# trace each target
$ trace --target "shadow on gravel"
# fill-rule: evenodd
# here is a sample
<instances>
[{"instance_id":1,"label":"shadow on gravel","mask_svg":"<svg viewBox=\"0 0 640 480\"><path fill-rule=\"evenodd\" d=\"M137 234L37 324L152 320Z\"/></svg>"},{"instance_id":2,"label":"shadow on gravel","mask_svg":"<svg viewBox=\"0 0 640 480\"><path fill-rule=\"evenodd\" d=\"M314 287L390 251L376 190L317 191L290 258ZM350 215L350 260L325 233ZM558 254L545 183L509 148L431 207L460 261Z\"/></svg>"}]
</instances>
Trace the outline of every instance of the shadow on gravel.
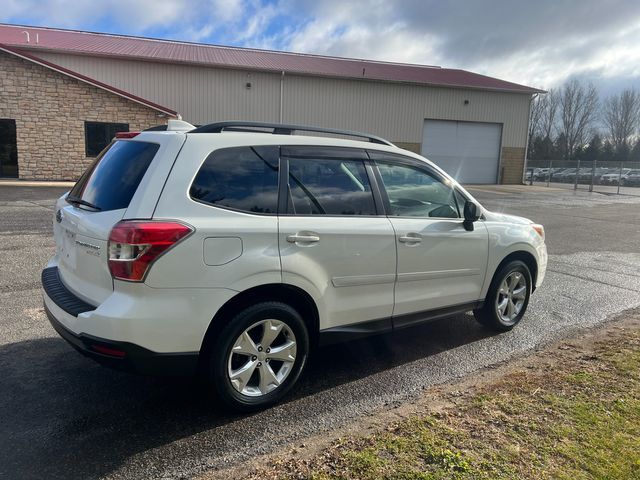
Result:
<instances>
[{"instance_id":1,"label":"shadow on gravel","mask_svg":"<svg viewBox=\"0 0 640 480\"><path fill-rule=\"evenodd\" d=\"M0 347L0 478L98 478L115 471L136 454L206 431L211 441L224 443L224 437L215 435L216 427L238 421L238 429L243 428L242 416L223 413L192 380L141 377L108 370L81 356L59 338L44 338L7 345ZM491 334L477 325L470 315L460 315L391 334L319 349L311 362L300 387L288 401L294 400L410 362L487 337ZM162 471L145 470L149 477L159 476ZM288 411L285 403L283 413Z\"/></svg>"}]
</instances>

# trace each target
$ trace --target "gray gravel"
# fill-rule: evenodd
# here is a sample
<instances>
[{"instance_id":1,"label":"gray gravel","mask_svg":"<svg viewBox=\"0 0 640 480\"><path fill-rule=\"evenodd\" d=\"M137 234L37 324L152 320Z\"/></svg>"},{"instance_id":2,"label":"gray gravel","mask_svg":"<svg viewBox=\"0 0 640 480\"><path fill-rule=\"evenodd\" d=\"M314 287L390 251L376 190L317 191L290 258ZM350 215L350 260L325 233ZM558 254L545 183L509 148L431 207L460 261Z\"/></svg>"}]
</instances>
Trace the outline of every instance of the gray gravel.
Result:
<instances>
[{"instance_id":1,"label":"gray gravel","mask_svg":"<svg viewBox=\"0 0 640 480\"><path fill-rule=\"evenodd\" d=\"M557 339L598 324L617 313L640 304L640 198L621 197L530 188L521 193L483 188L471 190L488 208L527 216L546 225L550 257L548 276L543 287L535 293L524 322L512 332L495 336L479 327L468 314L388 335L322 349L314 358L298 390L286 403L261 413L245 417L226 414L203 397L201 389L188 380L146 378L110 371L82 357L59 339L43 315L39 285L39 272L54 249L50 231L53 201L63 189L4 187L0 187L0 462L0 478L188 478L207 469L230 464L344 424L414 397L428 386L467 374L480 368L527 352Z\"/></svg>"}]
</instances>

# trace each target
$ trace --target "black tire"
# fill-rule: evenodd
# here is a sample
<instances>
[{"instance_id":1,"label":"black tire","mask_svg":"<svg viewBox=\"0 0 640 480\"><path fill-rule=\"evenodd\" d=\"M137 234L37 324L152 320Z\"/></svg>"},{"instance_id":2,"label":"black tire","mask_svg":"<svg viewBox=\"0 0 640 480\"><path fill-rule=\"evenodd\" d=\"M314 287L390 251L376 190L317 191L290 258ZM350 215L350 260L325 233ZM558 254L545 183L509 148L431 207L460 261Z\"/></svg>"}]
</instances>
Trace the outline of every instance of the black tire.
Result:
<instances>
[{"instance_id":1,"label":"black tire","mask_svg":"<svg viewBox=\"0 0 640 480\"><path fill-rule=\"evenodd\" d=\"M307 362L309 351L309 336L306 324L298 312L289 305L279 302L264 302L249 307L235 315L217 334L208 351L208 356L205 370L210 384L218 399L222 401L225 406L234 411L247 412L263 409L280 401L296 384ZM228 373L229 358L233 345L243 332L256 323L268 319L274 319L286 324L295 336L297 352L291 370L282 383L272 391L260 396L251 396L242 394L233 386Z\"/></svg>"},{"instance_id":2,"label":"black tire","mask_svg":"<svg viewBox=\"0 0 640 480\"><path fill-rule=\"evenodd\" d=\"M532 289L532 277L529 269L525 263L519 260L513 260L500 267L494 276L482 308L474 310L474 316L478 322L490 329L501 332L508 331L518 324L525 314L529 301ZM498 313L496 305L500 287L503 281L514 272L518 272L523 274L526 285L526 293L523 304L518 314L510 321L505 321Z\"/></svg>"}]
</instances>

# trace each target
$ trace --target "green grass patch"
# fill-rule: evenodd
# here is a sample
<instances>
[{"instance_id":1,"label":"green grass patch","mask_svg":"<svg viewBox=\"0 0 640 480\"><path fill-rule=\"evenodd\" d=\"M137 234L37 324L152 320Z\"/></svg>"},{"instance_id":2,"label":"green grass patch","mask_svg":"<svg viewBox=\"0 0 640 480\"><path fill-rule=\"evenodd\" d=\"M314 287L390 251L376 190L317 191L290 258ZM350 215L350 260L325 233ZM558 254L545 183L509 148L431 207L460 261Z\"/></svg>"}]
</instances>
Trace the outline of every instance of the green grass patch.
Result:
<instances>
[{"instance_id":1,"label":"green grass patch","mask_svg":"<svg viewBox=\"0 0 640 480\"><path fill-rule=\"evenodd\" d=\"M292 467L290 471L277 473L282 478L347 479L567 479L640 479L640 343L636 332L621 339L610 339L593 347L596 355L586 356L559 351L534 368L510 374L498 381L481 387L479 393L465 395L439 414L412 417L372 436L344 440L335 444L321 455Z\"/></svg>"}]
</instances>

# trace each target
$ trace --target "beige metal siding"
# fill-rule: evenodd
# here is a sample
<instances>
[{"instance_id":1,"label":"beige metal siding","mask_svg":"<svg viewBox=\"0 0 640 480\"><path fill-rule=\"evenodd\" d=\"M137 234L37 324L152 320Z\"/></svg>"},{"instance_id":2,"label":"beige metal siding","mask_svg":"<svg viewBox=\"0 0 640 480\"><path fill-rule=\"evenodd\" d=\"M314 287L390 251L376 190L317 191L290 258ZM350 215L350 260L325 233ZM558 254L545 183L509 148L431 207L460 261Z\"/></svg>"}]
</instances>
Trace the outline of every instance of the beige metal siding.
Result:
<instances>
[{"instance_id":1,"label":"beige metal siding","mask_svg":"<svg viewBox=\"0 0 640 480\"><path fill-rule=\"evenodd\" d=\"M217 69L196 66L154 63L150 62L38 52L39 56L47 60L177 111L188 121L199 124L219 120L250 119L258 121L279 121L280 77L274 74ZM246 88L246 83L251 83L251 89Z\"/></svg>"},{"instance_id":2,"label":"beige metal siding","mask_svg":"<svg viewBox=\"0 0 640 480\"><path fill-rule=\"evenodd\" d=\"M366 81L287 75L284 79L284 122L310 124L371 132L401 143L421 144L424 119L438 119L502 123L503 127L502 147L524 147L526 143L529 95ZM118 59L38 52L40 57L180 112L185 120L196 123L228 119L241 119L261 121L278 121L280 112L280 75L276 73L249 72L185 65L165 64ZM245 88L248 81L253 85L250 89Z\"/></svg>"},{"instance_id":3,"label":"beige metal siding","mask_svg":"<svg viewBox=\"0 0 640 480\"><path fill-rule=\"evenodd\" d=\"M503 146L524 146L526 142L529 99L527 95L445 88L426 87L414 85L295 76L287 76L285 80L285 121L295 123L307 123L363 130L378 134L397 142L410 143L421 143L422 139L424 119L439 119L499 123L503 124Z\"/></svg>"}]
</instances>

